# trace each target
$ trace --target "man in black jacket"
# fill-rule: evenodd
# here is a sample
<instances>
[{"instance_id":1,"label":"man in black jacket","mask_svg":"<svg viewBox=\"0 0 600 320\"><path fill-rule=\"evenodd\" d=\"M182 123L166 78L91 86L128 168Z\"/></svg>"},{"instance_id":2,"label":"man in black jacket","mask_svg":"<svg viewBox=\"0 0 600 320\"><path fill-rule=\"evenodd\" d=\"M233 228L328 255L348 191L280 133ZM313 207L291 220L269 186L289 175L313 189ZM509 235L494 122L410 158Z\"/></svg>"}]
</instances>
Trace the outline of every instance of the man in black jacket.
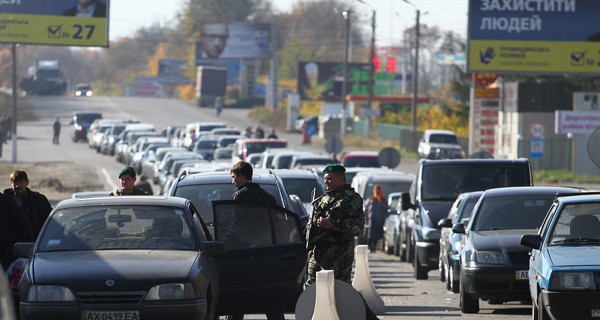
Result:
<instances>
[{"instance_id":1,"label":"man in black jacket","mask_svg":"<svg viewBox=\"0 0 600 320\"><path fill-rule=\"evenodd\" d=\"M268 202L276 205L276 199L269 193L259 186L261 185L252 182L253 168L251 164L245 161L238 161L230 170L232 182L238 189L232 196L232 200L259 200ZM266 314L268 320L284 320L284 316L283 311L279 312L270 312ZM226 315L226 320L240 320L244 318L243 314Z\"/></svg>"},{"instance_id":2,"label":"man in black jacket","mask_svg":"<svg viewBox=\"0 0 600 320\"><path fill-rule=\"evenodd\" d=\"M253 168L251 164L245 161L239 161L232 167L230 171L232 179L232 183L239 189L232 196L232 200L263 200L275 204L276 202L275 198L256 183L252 183Z\"/></svg>"},{"instance_id":3,"label":"man in black jacket","mask_svg":"<svg viewBox=\"0 0 600 320\"><path fill-rule=\"evenodd\" d=\"M17 258L12 255L12 246L17 242L30 242L34 240L29 222L23 213L19 208L18 204L12 198L0 193L0 261L4 270L6 271L11 263Z\"/></svg>"},{"instance_id":4,"label":"man in black jacket","mask_svg":"<svg viewBox=\"0 0 600 320\"><path fill-rule=\"evenodd\" d=\"M13 198L21 209L31 225L31 229L33 233L33 238L36 239L39 234L41 229L52 210L52 207L46 196L38 192L30 190L28 187L29 183L28 177L25 171L17 169L11 173L10 180L12 188L5 189L3 194Z\"/></svg>"}]
</instances>

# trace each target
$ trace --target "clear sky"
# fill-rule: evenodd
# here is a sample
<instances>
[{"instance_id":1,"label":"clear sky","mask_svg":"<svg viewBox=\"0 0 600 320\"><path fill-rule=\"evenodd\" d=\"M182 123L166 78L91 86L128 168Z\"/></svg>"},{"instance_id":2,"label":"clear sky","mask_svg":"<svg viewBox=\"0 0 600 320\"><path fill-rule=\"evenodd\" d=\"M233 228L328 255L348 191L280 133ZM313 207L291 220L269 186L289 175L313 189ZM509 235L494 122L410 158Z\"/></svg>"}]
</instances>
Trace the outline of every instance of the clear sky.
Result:
<instances>
[{"instance_id":1,"label":"clear sky","mask_svg":"<svg viewBox=\"0 0 600 320\"><path fill-rule=\"evenodd\" d=\"M454 31L466 37L467 22L468 0L409 0L413 5L407 3L403 0L363 0L367 5L355 0L353 2L357 14L361 15L366 23L370 21L372 10L376 10L376 37L378 46L389 45L401 39L401 30L414 25L416 16L416 7L420 10L420 23L432 26L436 25L445 31ZM110 26L109 35L111 40L133 35L139 28L152 25L157 22L163 25L175 24L175 15L182 10L185 0L110 0ZM280 12L288 12L298 0L272 0L273 7ZM363 27L370 28L370 24ZM332 19L336 15L332 13Z\"/></svg>"}]
</instances>

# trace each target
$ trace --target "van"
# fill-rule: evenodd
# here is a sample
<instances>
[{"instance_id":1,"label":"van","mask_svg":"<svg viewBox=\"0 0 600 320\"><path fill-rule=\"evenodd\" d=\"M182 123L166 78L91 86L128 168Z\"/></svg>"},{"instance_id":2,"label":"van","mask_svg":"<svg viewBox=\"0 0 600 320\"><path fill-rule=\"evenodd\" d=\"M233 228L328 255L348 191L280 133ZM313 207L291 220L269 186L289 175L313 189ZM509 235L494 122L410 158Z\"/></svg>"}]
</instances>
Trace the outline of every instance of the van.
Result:
<instances>
[{"instance_id":1,"label":"van","mask_svg":"<svg viewBox=\"0 0 600 320\"><path fill-rule=\"evenodd\" d=\"M282 139L244 139L242 140L237 140L234 145L234 150L232 156L232 161L237 162L242 160L246 160L249 154L258 153L262 153L268 148L287 148L287 141Z\"/></svg>"}]
</instances>

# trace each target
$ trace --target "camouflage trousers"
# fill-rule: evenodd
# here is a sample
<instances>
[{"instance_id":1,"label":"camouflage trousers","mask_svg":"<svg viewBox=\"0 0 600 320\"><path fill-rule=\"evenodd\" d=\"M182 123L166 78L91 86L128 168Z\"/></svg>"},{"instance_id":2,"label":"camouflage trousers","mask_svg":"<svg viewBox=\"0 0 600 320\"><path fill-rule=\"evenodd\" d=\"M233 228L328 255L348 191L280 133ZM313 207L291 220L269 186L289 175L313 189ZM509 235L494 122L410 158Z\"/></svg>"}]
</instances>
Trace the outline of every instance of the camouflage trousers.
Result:
<instances>
[{"instance_id":1,"label":"camouflage trousers","mask_svg":"<svg viewBox=\"0 0 600 320\"><path fill-rule=\"evenodd\" d=\"M335 279L341 280L351 284L351 275L354 258L354 243L352 240L348 241L340 240L336 242L317 243L313 250L313 254L308 263L308 277L309 283L314 283L316 280L316 272L323 270L333 270Z\"/></svg>"}]
</instances>

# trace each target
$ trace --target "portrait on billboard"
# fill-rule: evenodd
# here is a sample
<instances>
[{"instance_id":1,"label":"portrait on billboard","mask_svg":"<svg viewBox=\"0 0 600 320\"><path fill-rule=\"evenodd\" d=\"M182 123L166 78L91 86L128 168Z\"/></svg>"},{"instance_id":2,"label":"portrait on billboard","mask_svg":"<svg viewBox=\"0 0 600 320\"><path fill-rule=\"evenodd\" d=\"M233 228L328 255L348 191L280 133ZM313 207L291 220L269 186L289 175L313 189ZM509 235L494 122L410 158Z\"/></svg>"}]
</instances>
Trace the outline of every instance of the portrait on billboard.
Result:
<instances>
[{"instance_id":1,"label":"portrait on billboard","mask_svg":"<svg viewBox=\"0 0 600 320\"><path fill-rule=\"evenodd\" d=\"M106 17L106 13L107 9L106 4L99 0L74 0L75 5L63 12L63 16L86 17Z\"/></svg>"},{"instance_id":2,"label":"portrait on billboard","mask_svg":"<svg viewBox=\"0 0 600 320\"><path fill-rule=\"evenodd\" d=\"M201 31L200 46L197 51L197 60L208 59L266 59L271 57L270 42L270 24L231 23L219 22L203 23Z\"/></svg>"}]
</instances>

